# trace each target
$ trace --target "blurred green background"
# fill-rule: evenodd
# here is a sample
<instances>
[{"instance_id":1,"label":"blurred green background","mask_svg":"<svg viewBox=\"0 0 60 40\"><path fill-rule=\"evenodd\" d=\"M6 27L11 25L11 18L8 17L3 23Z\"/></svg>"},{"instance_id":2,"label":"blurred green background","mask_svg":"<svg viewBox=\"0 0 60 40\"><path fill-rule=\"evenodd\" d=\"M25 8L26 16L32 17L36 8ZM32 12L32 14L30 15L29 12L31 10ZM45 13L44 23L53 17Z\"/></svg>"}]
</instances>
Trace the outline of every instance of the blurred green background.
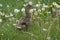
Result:
<instances>
[{"instance_id":1,"label":"blurred green background","mask_svg":"<svg viewBox=\"0 0 60 40\"><path fill-rule=\"evenodd\" d=\"M42 13L43 16L40 17L40 14L39 17L43 19L38 21L37 20L35 21L33 20L32 24L28 29L27 31L20 31L13 26L13 25L16 21L18 19L24 15L24 13L23 12L15 13L14 14L14 9L18 9L21 10L24 6L22 5L26 3L25 0L0 0L0 11L7 15L7 14L12 13L13 15L13 17L8 18L7 18L3 15L2 17L0 14L0 19L2 19L2 23L0 23L0 40L60 40L60 26L57 25L60 25L60 20L59 22L60 18L60 16L56 22L53 23L55 24L51 27L50 32L50 33L46 31L49 27L50 23L52 19L52 17L44 15L43 15L44 13L44 11L42 12L43 14ZM43 3L48 5L54 2L57 2L55 3L60 4L60 0L38 0L33 0L33 5L38 3L38 1L40 1L41 4L43 4ZM40 25L39 27L37 22L41 22L42 23L41 27ZM46 19L48 20L45 22L48 22L48 24L45 24L44 21ZM11 18L12 20L13 21L8 21L10 20L7 20ZM1 6L2 3L2 8ZM10 7L7 7L8 6ZM48 10L48 9L47 8L47 10ZM48 18L47 19L47 17L48 17ZM46 29L45 30L45 28L46 28Z\"/></svg>"}]
</instances>

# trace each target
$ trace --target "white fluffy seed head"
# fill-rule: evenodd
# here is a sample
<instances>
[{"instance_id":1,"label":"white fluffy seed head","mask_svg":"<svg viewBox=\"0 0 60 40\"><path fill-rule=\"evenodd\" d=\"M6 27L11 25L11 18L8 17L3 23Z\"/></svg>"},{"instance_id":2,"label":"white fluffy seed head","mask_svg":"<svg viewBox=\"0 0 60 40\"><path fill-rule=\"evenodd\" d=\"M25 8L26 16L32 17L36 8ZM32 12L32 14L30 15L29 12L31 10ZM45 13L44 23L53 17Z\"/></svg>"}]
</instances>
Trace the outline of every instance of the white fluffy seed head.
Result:
<instances>
[{"instance_id":1,"label":"white fluffy seed head","mask_svg":"<svg viewBox=\"0 0 60 40\"><path fill-rule=\"evenodd\" d=\"M23 8L22 7L21 12L25 13L25 8Z\"/></svg>"},{"instance_id":2,"label":"white fluffy seed head","mask_svg":"<svg viewBox=\"0 0 60 40\"><path fill-rule=\"evenodd\" d=\"M18 9L14 9L15 14L16 13L20 12L20 10Z\"/></svg>"},{"instance_id":3,"label":"white fluffy seed head","mask_svg":"<svg viewBox=\"0 0 60 40\"><path fill-rule=\"evenodd\" d=\"M4 13L0 12L0 15L2 16L6 15Z\"/></svg>"},{"instance_id":4,"label":"white fluffy seed head","mask_svg":"<svg viewBox=\"0 0 60 40\"><path fill-rule=\"evenodd\" d=\"M43 31L47 31L47 29L43 28Z\"/></svg>"},{"instance_id":5,"label":"white fluffy seed head","mask_svg":"<svg viewBox=\"0 0 60 40\"><path fill-rule=\"evenodd\" d=\"M2 21L2 19L0 19L0 24Z\"/></svg>"},{"instance_id":6,"label":"white fluffy seed head","mask_svg":"<svg viewBox=\"0 0 60 40\"><path fill-rule=\"evenodd\" d=\"M11 14L10 12L10 16L13 16L12 12Z\"/></svg>"},{"instance_id":7,"label":"white fluffy seed head","mask_svg":"<svg viewBox=\"0 0 60 40\"><path fill-rule=\"evenodd\" d=\"M5 15L6 18L11 17L9 15Z\"/></svg>"},{"instance_id":8,"label":"white fluffy seed head","mask_svg":"<svg viewBox=\"0 0 60 40\"><path fill-rule=\"evenodd\" d=\"M30 0L29 4L32 5L32 2Z\"/></svg>"},{"instance_id":9,"label":"white fluffy seed head","mask_svg":"<svg viewBox=\"0 0 60 40\"><path fill-rule=\"evenodd\" d=\"M0 4L0 8L1 7L4 5Z\"/></svg>"}]
</instances>

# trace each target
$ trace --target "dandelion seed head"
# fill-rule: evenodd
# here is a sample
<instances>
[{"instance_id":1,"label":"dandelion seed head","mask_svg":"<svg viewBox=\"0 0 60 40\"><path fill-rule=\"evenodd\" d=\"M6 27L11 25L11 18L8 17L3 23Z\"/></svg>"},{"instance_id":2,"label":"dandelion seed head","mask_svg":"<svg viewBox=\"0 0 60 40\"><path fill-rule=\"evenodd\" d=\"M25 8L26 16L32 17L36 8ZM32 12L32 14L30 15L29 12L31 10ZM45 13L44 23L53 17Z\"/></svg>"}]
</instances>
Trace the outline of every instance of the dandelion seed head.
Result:
<instances>
[{"instance_id":1,"label":"dandelion seed head","mask_svg":"<svg viewBox=\"0 0 60 40\"><path fill-rule=\"evenodd\" d=\"M40 8L39 10L38 8L38 12L41 12Z\"/></svg>"},{"instance_id":2,"label":"dandelion seed head","mask_svg":"<svg viewBox=\"0 0 60 40\"><path fill-rule=\"evenodd\" d=\"M0 4L0 8L1 7L4 5Z\"/></svg>"},{"instance_id":3,"label":"dandelion seed head","mask_svg":"<svg viewBox=\"0 0 60 40\"><path fill-rule=\"evenodd\" d=\"M29 4L32 5L32 1L30 1Z\"/></svg>"},{"instance_id":4,"label":"dandelion seed head","mask_svg":"<svg viewBox=\"0 0 60 40\"><path fill-rule=\"evenodd\" d=\"M16 13L20 12L20 10L18 9L14 9L15 14Z\"/></svg>"},{"instance_id":5,"label":"dandelion seed head","mask_svg":"<svg viewBox=\"0 0 60 40\"><path fill-rule=\"evenodd\" d=\"M38 15L37 10L36 12L35 10L34 15Z\"/></svg>"},{"instance_id":6,"label":"dandelion seed head","mask_svg":"<svg viewBox=\"0 0 60 40\"><path fill-rule=\"evenodd\" d=\"M39 7L41 5L37 4L36 3L36 7Z\"/></svg>"},{"instance_id":7,"label":"dandelion seed head","mask_svg":"<svg viewBox=\"0 0 60 40\"><path fill-rule=\"evenodd\" d=\"M11 17L9 15L5 15L6 18Z\"/></svg>"},{"instance_id":8,"label":"dandelion seed head","mask_svg":"<svg viewBox=\"0 0 60 40\"><path fill-rule=\"evenodd\" d=\"M0 23L2 23L2 19L0 19Z\"/></svg>"},{"instance_id":9,"label":"dandelion seed head","mask_svg":"<svg viewBox=\"0 0 60 40\"><path fill-rule=\"evenodd\" d=\"M12 21L13 20L16 18L12 17Z\"/></svg>"},{"instance_id":10,"label":"dandelion seed head","mask_svg":"<svg viewBox=\"0 0 60 40\"><path fill-rule=\"evenodd\" d=\"M54 5L59 5L55 2L51 3Z\"/></svg>"},{"instance_id":11,"label":"dandelion seed head","mask_svg":"<svg viewBox=\"0 0 60 40\"><path fill-rule=\"evenodd\" d=\"M26 4L22 5L25 6L26 6Z\"/></svg>"},{"instance_id":12,"label":"dandelion seed head","mask_svg":"<svg viewBox=\"0 0 60 40\"><path fill-rule=\"evenodd\" d=\"M33 8L34 11L36 11L36 8Z\"/></svg>"},{"instance_id":13,"label":"dandelion seed head","mask_svg":"<svg viewBox=\"0 0 60 40\"><path fill-rule=\"evenodd\" d=\"M17 26L14 27L21 29L23 27Z\"/></svg>"},{"instance_id":14,"label":"dandelion seed head","mask_svg":"<svg viewBox=\"0 0 60 40\"><path fill-rule=\"evenodd\" d=\"M0 15L2 16L6 15L4 13L0 12Z\"/></svg>"},{"instance_id":15,"label":"dandelion seed head","mask_svg":"<svg viewBox=\"0 0 60 40\"><path fill-rule=\"evenodd\" d=\"M59 6L56 2L51 3L58 8L60 8L60 4Z\"/></svg>"},{"instance_id":16,"label":"dandelion seed head","mask_svg":"<svg viewBox=\"0 0 60 40\"><path fill-rule=\"evenodd\" d=\"M25 13L25 8L23 8L22 7L21 12Z\"/></svg>"},{"instance_id":17,"label":"dandelion seed head","mask_svg":"<svg viewBox=\"0 0 60 40\"><path fill-rule=\"evenodd\" d=\"M13 26L16 26L18 24L13 24Z\"/></svg>"},{"instance_id":18,"label":"dandelion seed head","mask_svg":"<svg viewBox=\"0 0 60 40\"><path fill-rule=\"evenodd\" d=\"M45 9L43 6L42 8L43 12Z\"/></svg>"},{"instance_id":19,"label":"dandelion seed head","mask_svg":"<svg viewBox=\"0 0 60 40\"><path fill-rule=\"evenodd\" d=\"M48 8L48 5L43 4L43 6L44 8Z\"/></svg>"},{"instance_id":20,"label":"dandelion seed head","mask_svg":"<svg viewBox=\"0 0 60 40\"><path fill-rule=\"evenodd\" d=\"M47 29L45 28L43 28L43 31L47 31Z\"/></svg>"},{"instance_id":21,"label":"dandelion seed head","mask_svg":"<svg viewBox=\"0 0 60 40\"><path fill-rule=\"evenodd\" d=\"M10 16L13 16L12 12L11 14L10 12Z\"/></svg>"}]
</instances>

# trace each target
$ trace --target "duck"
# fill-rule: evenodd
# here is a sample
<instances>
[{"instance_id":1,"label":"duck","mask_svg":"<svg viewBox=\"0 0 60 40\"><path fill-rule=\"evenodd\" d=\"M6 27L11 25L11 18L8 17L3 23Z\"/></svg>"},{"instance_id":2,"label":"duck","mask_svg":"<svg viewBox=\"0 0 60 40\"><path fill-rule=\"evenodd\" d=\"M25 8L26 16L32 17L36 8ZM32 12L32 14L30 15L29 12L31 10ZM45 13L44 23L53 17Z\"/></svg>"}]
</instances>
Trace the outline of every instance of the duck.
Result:
<instances>
[{"instance_id":1,"label":"duck","mask_svg":"<svg viewBox=\"0 0 60 40\"><path fill-rule=\"evenodd\" d=\"M31 13L29 12L31 8L32 9L33 8L32 5L28 4L27 6L26 4L25 11L25 16L21 17L17 22L17 24L16 28L20 30L24 30L25 29L26 31L31 23Z\"/></svg>"}]
</instances>

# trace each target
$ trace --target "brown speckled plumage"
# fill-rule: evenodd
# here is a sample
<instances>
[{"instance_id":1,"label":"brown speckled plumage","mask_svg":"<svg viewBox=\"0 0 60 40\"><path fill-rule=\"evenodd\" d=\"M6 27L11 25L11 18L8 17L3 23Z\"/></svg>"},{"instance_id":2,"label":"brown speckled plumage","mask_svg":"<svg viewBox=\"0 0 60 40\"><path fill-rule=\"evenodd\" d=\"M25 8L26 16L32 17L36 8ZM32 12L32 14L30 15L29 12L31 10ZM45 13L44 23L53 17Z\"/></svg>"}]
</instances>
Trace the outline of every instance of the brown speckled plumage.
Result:
<instances>
[{"instance_id":1,"label":"brown speckled plumage","mask_svg":"<svg viewBox=\"0 0 60 40\"><path fill-rule=\"evenodd\" d=\"M18 20L17 24L17 28L21 30L24 29L26 29L26 31L31 22L31 14L29 12L30 9L32 9L32 6L28 4L25 8L25 13L26 15Z\"/></svg>"}]
</instances>

